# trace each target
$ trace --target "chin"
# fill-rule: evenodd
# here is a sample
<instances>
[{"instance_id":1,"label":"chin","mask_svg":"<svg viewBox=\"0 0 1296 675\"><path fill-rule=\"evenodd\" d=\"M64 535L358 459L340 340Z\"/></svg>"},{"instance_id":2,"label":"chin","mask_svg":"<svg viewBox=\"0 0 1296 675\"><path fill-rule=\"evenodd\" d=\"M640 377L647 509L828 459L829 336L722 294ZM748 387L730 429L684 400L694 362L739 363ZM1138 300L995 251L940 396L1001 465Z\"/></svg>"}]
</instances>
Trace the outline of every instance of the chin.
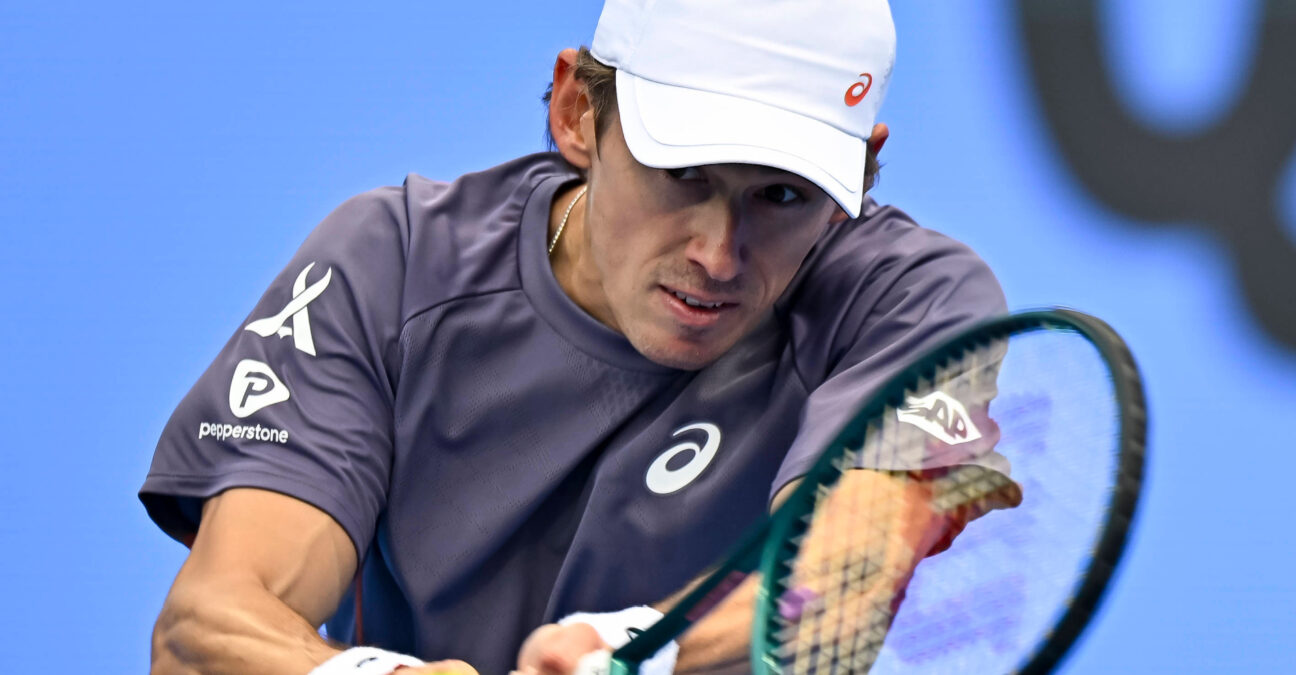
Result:
<instances>
[{"instance_id":1,"label":"chin","mask_svg":"<svg viewBox=\"0 0 1296 675\"><path fill-rule=\"evenodd\" d=\"M707 357L700 355L687 355L675 353L659 353L641 352L650 360L660 365L675 369L691 371L701 370L715 361L718 356Z\"/></svg>"},{"instance_id":2,"label":"chin","mask_svg":"<svg viewBox=\"0 0 1296 675\"><path fill-rule=\"evenodd\" d=\"M660 365L681 370L699 370L715 362L730 348L733 344L716 344L698 345L680 344L680 340L645 340L641 341L632 339L631 343L643 356Z\"/></svg>"}]
</instances>

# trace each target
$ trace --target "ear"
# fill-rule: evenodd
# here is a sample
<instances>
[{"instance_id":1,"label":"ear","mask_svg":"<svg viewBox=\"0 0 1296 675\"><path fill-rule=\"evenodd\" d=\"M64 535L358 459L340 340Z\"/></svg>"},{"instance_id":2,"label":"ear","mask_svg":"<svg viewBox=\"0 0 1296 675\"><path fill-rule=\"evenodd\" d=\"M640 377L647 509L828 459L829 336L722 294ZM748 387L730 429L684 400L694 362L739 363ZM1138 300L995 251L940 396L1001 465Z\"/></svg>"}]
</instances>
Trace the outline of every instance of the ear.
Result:
<instances>
[{"instance_id":1,"label":"ear","mask_svg":"<svg viewBox=\"0 0 1296 675\"><path fill-rule=\"evenodd\" d=\"M592 119L593 113L584 84L575 78L575 65L578 52L574 49L566 49L559 53L554 66L552 93L549 105L549 119L550 131L558 150L567 161L579 169L589 169L595 140L589 132L594 126L581 123L586 115Z\"/></svg>"},{"instance_id":2,"label":"ear","mask_svg":"<svg viewBox=\"0 0 1296 675\"><path fill-rule=\"evenodd\" d=\"M874 124L868 143L874 154L879 155L883 147L889 138L889 128L885 123Z\"/></svg>"},{"instance_id":3,"label":"ear","mask_svg":"<svg viewBox=\"0 0 1296 675\"><path fill-rule=\"evenodd\" d=\"M833 213L829 221L829 225L837 225L849 219L849 215L839 206L835 206Z\"/></svg>"}]
</instances>

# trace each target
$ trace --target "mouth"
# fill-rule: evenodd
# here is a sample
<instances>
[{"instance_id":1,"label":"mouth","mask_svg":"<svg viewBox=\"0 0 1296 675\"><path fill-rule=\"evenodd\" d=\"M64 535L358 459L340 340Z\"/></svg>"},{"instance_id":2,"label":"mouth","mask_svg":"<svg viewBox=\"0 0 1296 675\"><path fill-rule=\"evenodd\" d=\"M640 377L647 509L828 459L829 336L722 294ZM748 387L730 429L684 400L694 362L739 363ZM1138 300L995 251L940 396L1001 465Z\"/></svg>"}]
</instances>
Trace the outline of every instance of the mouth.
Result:
<instances>
[{"instance_id":1,"label":"mouth","mask_svg":"<svg viewBox=\"0 0 1296 675\"><path fill-rule=\"evenodd\" d=\"M723 316L739 308L739 303L662 286L660 286L661 295L677 320L686 325L694 327L708 327L719 321Z\"/></svg>"}]
</instances>

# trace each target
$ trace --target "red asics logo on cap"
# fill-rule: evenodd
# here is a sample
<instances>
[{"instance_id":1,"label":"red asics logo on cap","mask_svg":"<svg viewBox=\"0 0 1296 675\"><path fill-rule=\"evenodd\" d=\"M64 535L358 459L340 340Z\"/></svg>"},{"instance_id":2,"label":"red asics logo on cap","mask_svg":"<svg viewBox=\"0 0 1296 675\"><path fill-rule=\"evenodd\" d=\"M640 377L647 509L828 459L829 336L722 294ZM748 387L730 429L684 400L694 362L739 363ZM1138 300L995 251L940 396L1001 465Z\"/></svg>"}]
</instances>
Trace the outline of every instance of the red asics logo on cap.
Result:
<instances>
[{"instance_id":1,"label":"red asics logo on cap","mask_svg":"<svg viewBox=\"0 0 1296 675\"><path fill-rule=\"evenodd\" d=\"M873 82L872 76L867 73L860 73L861 80L854 83L847 91L844 98L846 105L852 107L860 103L870 90Z\"/></svg>"}]
</instances>

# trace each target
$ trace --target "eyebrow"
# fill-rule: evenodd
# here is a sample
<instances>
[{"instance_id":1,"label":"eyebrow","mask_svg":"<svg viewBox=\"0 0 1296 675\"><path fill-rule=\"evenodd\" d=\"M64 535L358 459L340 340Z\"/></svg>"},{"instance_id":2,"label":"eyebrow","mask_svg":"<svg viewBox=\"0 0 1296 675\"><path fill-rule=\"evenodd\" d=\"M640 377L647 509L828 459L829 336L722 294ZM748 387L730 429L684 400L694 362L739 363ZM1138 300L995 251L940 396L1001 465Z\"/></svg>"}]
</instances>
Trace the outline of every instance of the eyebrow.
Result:
<instances>
[{"instance_id":1,"label":"eyebrow","mask_svg":"<svg viewBox=\"0 0 1296 675\"><path fill-rule=\"evenodd\" d=\"M724 164L702 165L698 165L693 168L703 169L707 166L720 166L737 167L760 174L764 177L784 179L791 179L797 182L803 182L809 185L813 185L814 183L800 174L783 169L766 165L741 163L722 163Z\"/></svg>"}]
</instances>

